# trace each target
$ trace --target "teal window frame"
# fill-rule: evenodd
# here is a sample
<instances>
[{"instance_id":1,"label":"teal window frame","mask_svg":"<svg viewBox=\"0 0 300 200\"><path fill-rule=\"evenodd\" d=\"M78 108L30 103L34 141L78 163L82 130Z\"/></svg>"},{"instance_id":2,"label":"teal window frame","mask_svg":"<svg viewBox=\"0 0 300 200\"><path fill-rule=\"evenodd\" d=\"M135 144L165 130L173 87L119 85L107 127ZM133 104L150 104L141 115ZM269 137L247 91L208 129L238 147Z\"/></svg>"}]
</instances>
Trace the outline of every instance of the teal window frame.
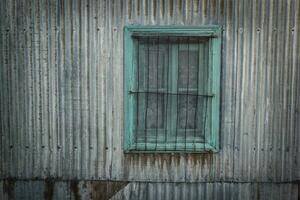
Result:
<instances>
[{"instance_id":1,"label":"teal window frame","mask_svg":"<svg viewBox=\"0 0 300 200\"><path fill-rule=\"evenodd\" d=\"M216 25L202 26L190 26L186 27L178 26L148 26L130 25L124 27L124 139L124 148L125 153L134 152L160 152L164 153L169 152L201 153L208 152L218 152L219 150L220 102L220 90L221 56L221 35L222 31L221 26ZM163 144L162 147L155 145L155 148L152 144L148 144L147 149L143 148L144 144L135 144L134 131L136 123L134 119L135 105L134 95L130 94L130 91L134 91L136 83L135 71L137 63L136 64L135 54L137 49L134 40L135 35L144 36L183 36L187 37L192 36L201 37L209 40L209 45L208 66L210 70L210 78L212 98L211 103L211 111L210 115L211 119L211 126L208 133L205 133L205 141L201 143L187 144L178 143L178 148L173 149L165 147L169 144ZM185 148L181 148L183 144Z\"/></svg>"}]
</instances>

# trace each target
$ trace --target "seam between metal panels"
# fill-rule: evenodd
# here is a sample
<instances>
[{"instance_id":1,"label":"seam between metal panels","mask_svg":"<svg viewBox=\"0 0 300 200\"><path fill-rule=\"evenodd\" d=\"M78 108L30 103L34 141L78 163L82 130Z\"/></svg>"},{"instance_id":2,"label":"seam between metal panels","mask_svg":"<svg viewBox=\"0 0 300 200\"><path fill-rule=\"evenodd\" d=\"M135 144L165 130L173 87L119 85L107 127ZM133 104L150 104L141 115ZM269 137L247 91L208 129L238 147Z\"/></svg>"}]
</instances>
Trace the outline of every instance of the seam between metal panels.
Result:
<instances>
[{"instance_id":1,"label":"seam between metal panels","mask_svg":"<svg viewBox=\"0 0 300 200\"><path fill-rule=\"evenodd\" d=\"M122 180L102 179L60 179L52 178L54 179L48 178L44 178L46 179L40 178L27 179L9 178L0 178L0 181L4 181L8 180L13 181L44 181L49 180L57 182L67 182L76 180L77 181L84 182L95 181L99 181L104 182L102 181L113 182L119 182L138 183L183 183L188 184L203 183L207 183L211 184L214 183L218 183L223 184L221 183L230 184L300 184L300 179L293 180L289 181L234 181L236 180L229 181L231 180L225 181L204 181L206 180L200 181L188 181L190 182L184 181L162 181L142 180L133 180L135 181L127 180Z\"/></svg>"}]
</instances>

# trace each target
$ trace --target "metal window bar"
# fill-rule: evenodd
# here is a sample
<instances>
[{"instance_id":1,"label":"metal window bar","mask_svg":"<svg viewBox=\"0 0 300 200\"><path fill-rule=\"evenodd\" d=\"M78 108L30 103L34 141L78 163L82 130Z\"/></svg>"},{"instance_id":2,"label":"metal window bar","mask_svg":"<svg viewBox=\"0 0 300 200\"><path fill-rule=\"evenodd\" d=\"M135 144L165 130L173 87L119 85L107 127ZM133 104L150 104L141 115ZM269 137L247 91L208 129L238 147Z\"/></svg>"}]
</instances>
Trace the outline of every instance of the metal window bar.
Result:
<instances>
[{"instance_id":1,"label":"metal window bar","mask_svg":"<svg viewBox=\"0 0 300 200\"><path fill-rule=\"evenodd\" d=\"M151 94L161 94L170 95L172 96L173 95L175 96L180 95L178 96L183 95L195 96L206 97L214 97L214 94L203 94L191 93L181 92L177 93L167 92L163 92L157 91L159 92L148 90L150 91L145 91L139 90L141 91L130 90L129 93L130 94L146 93Z\"/></svg>"},{"instance_id":2,"label":"metal window bar","mask_svg":"<svg viewBox=\"0 0 300 200\"><path fill-rule=\"evenodd\" d=\"M152 37L146 37L145 43L146 41L145 49L146 53L145 58L146 59L143 70L147 71L143 80L145 89L141 90L140 87L140 71L142 66L140 66L140 42L138 38L137 45L137 87L136 85L137 90L130 90L129 93L137 95L136 124L136 131L135 136L136 150L138 150L139 116L139 104L140 99L139 97L140 93L144 93L144 102L143 102L145 110L143 118L144 122L144 150L147 151L148 129L148 122L149 118L148 114L149 104L149 94L154 94L156 95L155 140L154 150L157 150L159 140L157 139L163 137L158 137L159 130L159 97L161 94L162 108L165 111L161 113L161 118L163 126L164 140L165 150L167 150L167 138L169 133L168 126L168 118L171 113L170 113L168 104L170 96L176 96L176 112L175 135L175 150L177 150L179 123L179 96L184 95L185 97L185 111L184 134L184 151L187 151L187 134L189 114L189 99L192 95L196 97L193 130L194 133L193 138L193 146L196 151L196 136L199 113L202 112L202 116L201 120L203 123L199 130L204 136L204 144L205 142L206 129L208 98L215 96L206 92L209 90L206 85L205 95L199 93L200 82L199 78L200 62L200 47L199 45L201 40L198 38L197 42L198 46L197 53L196 73L197 77L196 84L196 93L194 88L190 89L190 41L190 37L186 37L187 45L187 69L186 92L181 91L179 83L180 68L179 57L181 41L185 42L184 37L172 37L172 38L170 43L170 37L167 37L167 64L166 64L163 56L163 63L160 63L160 40L166 42L158 36L156 38ZM171 54L170 46L172 41L177 47L177 65L175 68L177 71L177 84L176 88L177 92L170 92L169 83L170 85L170 56L175 56ZM156 44L156 68L156 88L150 90L150 44L154 49ZM204 102L201 111L198 110L199 97L201 97L201 102ZM203 51L201 57L207 58L207 52ZM161 80L159 80L159 76L160 64L162 72ZM205 83L208 83L208 76L204 75ZM164 81L161 90L158 84L162 81ZM153 39L151 45L149 39ZM203 67L207 67L206 62ZM204 70L209 73L208 69ZM171 48L175 48L173 44ZM171 70L175 70L173 66Z\"/></svg>"},{"instance_id":3,"label":"metal window bar","mask_svg":"<svg viewBox=\"0 0 300 200\"><path fill-rule=\"evenodd\" d=\"M206 129L207 113L207 109L208 109L207 107L208 101L203 102L205 103L204 118L203 128L204 138L204 152L206 149ZM209 51L208 56L206 51L204 51L204 57L210 57L211 55L211 42L208 43L208 49ZM205 82L208 83L209 81L209 76L205 76L206 78ZM207 64L205 60L205 67L206 65L210 65L209 62L211 62L209 58ZM210 75L210 69L204 68L209 71L208 72ZM207 87L206 86L205 91L207 91ZM210 86L210 84L207 85ZM210 87L209 90L211 89Z\"/></svg>"},{"instance_id":4,"label":"metal window bar","mask_svg":"<svg viewBox=\"0 0 300 200\"><path fill-rule=\"evenodd\" d=\"M196 141L196 136L197 122L197 118L198 114L197 116L198 108L198 97L199 97L197 94L196 98L195 112L194 117L194 134L193 139L194 137L193 143L194 151L196 150L195 139ZM197 84L196 82L197 88L197 93L198 95L199 93L199 75L200 77L199 73L200 63L199 61L201 57L200 56L200 47L198 44L198 54L199 58L197 60ZM197 39L199 45L199 38L198 40Z\"/></svg>"},{"instance_id":5,"label":"metal window bar","mask_svg":"<svg viewBox=\"0 0 300 200\"><path fill-rule=\"evenodd\" d=\"M158 98L159 92L158 94L159 88L159 83L158 79L159 79L158 75L159 67L159 36L157 36L157 44L156 61L156 136L155 151L157 148L157 144L158 140L157 142L158 132Z\"/></svg>"},{"instance_id":6,"label":"metal window bar","mask_svg":"<svg viewBox=\"0 0 300 200\"><path fill-rule=\"evenodd\" d=\"M205 107L204 112L204 120L203 118L204 122L202 126L204 138L204 152L206 149L206 125L207 117L207 113L208 105L207 107L208 101L204 101L205 106L203 107Z\"/></svg>"},{"instance_id":7,"label":"metal window bar","mask_svg":"<svg viewBox=\"0 0 300 200\"><path fill-rule=\"evenodd\" d=\"M189 82L190 82L189 78L190 62L189 64L190 58L190 51L189 38L187 38L188 48L187 63L187 69L188 67L187 72L187 94L189 93ZM185 140L185 147L184 147L186 151L186 132L187 128L188 112L189 96L190 95L186 95L186 111L185 116L186 114L185 118L186 116L185 123L185 132L184 130L185 138L184 136Z\"/></svg>"},{"instance_id":8,"label":"metal window bar","mask_svg":"<svg viewBox=\"0 0 300 200\"><path fill-rule=\"evenodd\" d=\"M137 96L137 100L136 113L136 121L137 125L136 123L135 136L135 149L137 149L138 139L138 133L137 131L139 127L139 98L140 94L135 95ZM137 90L139 90L140 74L139 76L140 72L140 61L139 63L140 59L139 60L140 53L139 55L140 51L140 42L141 41L137 40L137 71L136 69L137 73Z\"/></svg>"},{"instance_id":9,"label":"metal window bar","mask_svg":"<svg viewBox=\"0 0 300 200\"><path fill-rule=\"evenodd\" d=\"M148 109L148 94L150 93L146 93L145 104L146 104L145 109L145 120L144 118L145 127L144 132L145 130L145 152L147 149L147 123L148 119L147 121ZM149 80L150 76L149 75L150 61L149 56L150 58L150 50L149 43L150 39L148 36L147 55L147 90L149 90Z\"/></svg>"},{"instance_id":10,"label":"metal window bar","mask_svg":"<svg viewBox=\"0 0 300 200\"><path fill-rule=\"evenodd\" d=\"M166 84L167 82L166 87L166 92L168 93L169 91L169 71L170 59L169 61L170 54L169 56L170 52L170 37L168 37L167 40L167 46L168 44L167 53L167 70L166 75L167 73ZM163 96L166 97L166 104L165 109L166 107L165 114L165 121L168 123L168 108L169 94L168 94L167 94ZM164 140L165 138L164 142L165 150L165 152L167 148L167 144L168 124L166 124L165 123ZM165 72L164 68L163 71L164 72ZM163 76L164 78L164 75Z\"/></svg>"},{"instance_id":11,"label":"metal window bar","mask_svg":"<svg viewBox=\"0 0 300 200\"><path fill-rule=\"evenodd\" d=\"M177 144L178 140L177 142L178 136L178 112L179 108L178 110L179 100L179 95L176 95L176 128L175 132L176 130L175 143L175 150L177 150ZM180 92L178 91L179 89L178 83L179 77L179 50L180 42L180 38L177 38L177 52L178 52L177 56L178 54L177 59L177 94Z\"/></svg>"}]
</instances>

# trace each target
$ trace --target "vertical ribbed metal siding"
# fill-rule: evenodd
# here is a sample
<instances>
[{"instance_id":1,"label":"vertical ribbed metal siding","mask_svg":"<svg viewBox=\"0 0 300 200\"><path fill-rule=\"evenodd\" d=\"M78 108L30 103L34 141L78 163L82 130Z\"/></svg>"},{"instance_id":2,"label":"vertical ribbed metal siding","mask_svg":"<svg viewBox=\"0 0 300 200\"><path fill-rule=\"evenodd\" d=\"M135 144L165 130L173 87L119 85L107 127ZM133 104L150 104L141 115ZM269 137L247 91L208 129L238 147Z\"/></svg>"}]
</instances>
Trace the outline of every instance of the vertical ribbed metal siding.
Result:
<instances>
[{"instance_id":1,"label":"vertical ribbed metal siding","mask_svg":"<svg viewBox=\"0 0 300 200\"><path fill-rule=\"evenodd\" d=\"M45 177L96 179L188 182L225 180L230 181L292 181L300 178L299 128L300 90L300 44L299 40L300 8L299 0L236 1L232 0L185 0L153 1L139 0L112 1L80 0L66 1L62 0L52 1L41 0L21 1L2 0L0 4L1 23L0 79L1 91L0 95L1 137L0 176L24 178ZM175 154L140 154L124 155L122 150L123 130L123 28L125 24L166 25L189 25L218 24L224 27L222 46L222 94L221 151L215 154L193 155Z\"/></svg>"},{"instance_id":2,"label":"vertical ribbed metal siding","mask_svg":"<svg viewBox=\"0 0 300 200\"><path fill-rule=\"evenodd\" d=\"M93 181L80 181L76 182L62 181L48 182L34 180L36 181L17 181L11 184L14 186L9 190L10 186L8 182L0 181L0 196L1 200L17 199L24 200L40 199L67 200L75 200L79 199L88 200L96 199L129 200L151 199L160 200L196 200L200 199L217 200L275 200L298 200L299 191L298 188L298 184L289 183L285 184L259 183L162 183L132 182L119 184L115 182ZM5 185L5 192L1 191L3 185Z\"/></svg>"}]
</instances>

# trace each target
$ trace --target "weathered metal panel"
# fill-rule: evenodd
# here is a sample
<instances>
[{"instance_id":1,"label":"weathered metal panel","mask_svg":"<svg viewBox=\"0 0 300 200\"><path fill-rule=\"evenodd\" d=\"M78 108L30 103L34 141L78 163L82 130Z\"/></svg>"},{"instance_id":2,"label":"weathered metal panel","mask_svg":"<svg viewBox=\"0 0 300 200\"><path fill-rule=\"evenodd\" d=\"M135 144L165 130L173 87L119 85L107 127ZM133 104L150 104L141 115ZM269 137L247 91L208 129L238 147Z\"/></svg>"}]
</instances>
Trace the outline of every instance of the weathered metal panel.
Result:
<instances>
[{"instance_id":1,"label":"weathered metal panel","mask_svg":"<svg viewBox=\"0 0 300 200\"><path fill-rule=\"evenodd\" d=\"M246 183L195 183L187 184L189 183L129 183L124 189L119 191L112 199L116 200L121 199L156 199L161 200L170 199L174 200L189 199L213 199L217 200L230 199L232 200L237 199L243 199L247 200L258 199L274 199L278 200L283 199L292 199L296 200L298 197L298 186L293 184L268 184Z\"/></svg>"},{"instance_id":2,"label":"weathered metal panel","mask_svg":"<svg viewBox=\"0 0 300 200\"><path fill-rule=\"evenodd\" d=\"M93 179L132 181L204 182L215 181L256 182L287 182L300 179L300 155L299 151L300 137L300 119L299 115L300 103L300 26L300 0L239 1L235 0L185 0L151 1L125 0L99 1L93 0L19 1L1 0L0 5L0 88L0 122L1 128L0 177L30 178ZM192 25L215 24L223 26L222 51L222 104L220 152L213 154L124 154L122 149L123 127L123 27L127 24L162 25Z\"/></svg>"},{"instance_id":3,"label":"weathered metal panel","mask_svg":"<svg viewBox=\"0 0 300 200\"><path fill-rule=\"evenodd\" d=\"M75 200L80 199L87 200L92 199L133 200L145 199L170 200L194 199L225 200L238 200L240 199L251 200L255 199L260 200L267 200L271 199L278 200L297 200L299 195L298 184L289 183L287 184L261 183L176 183L158 183L136 182L120 182L98 181L59 181L49 180L45 181L37 180L19 181L9 182L0 181L0 185L5 184L9 187L12 187L0 194L1 200L7 200L12 199L21 200L43 199L48 200L55 200L66 199Z\"/></svg>"}]
</instances>

